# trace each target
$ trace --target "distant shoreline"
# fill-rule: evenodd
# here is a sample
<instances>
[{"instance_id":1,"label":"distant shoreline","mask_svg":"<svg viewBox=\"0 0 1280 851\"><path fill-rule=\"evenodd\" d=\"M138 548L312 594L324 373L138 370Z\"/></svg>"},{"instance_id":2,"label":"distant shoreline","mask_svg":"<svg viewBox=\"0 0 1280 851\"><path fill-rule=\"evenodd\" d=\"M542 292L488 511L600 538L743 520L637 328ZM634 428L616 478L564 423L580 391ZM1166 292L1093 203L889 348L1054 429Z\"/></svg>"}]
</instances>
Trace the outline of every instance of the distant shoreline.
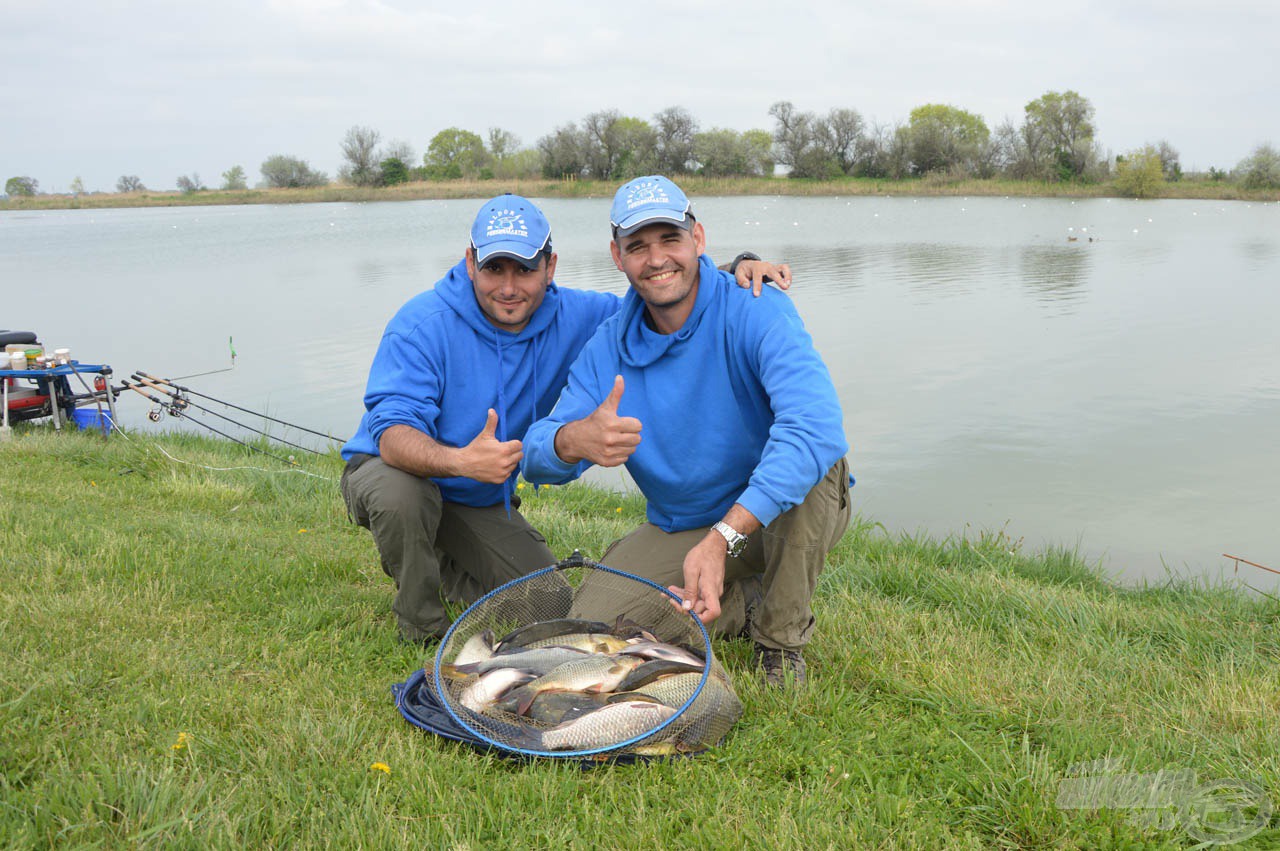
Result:
<instances>
[{"instance_id":1,"label":"distant shoreline","mask_svg":"<svg viewBox=\"0 0 1280 851\"><path fill-rule=\"evenodd\" d=\"M207 190L191 193L168 191L13 197L0 202L0 211L344 202L386 202L419 200L484 199L507 191L536 198L611 198L618 181L523 179L417 181L390 187L359 187L343 185L287 189ZM683 175L678 181L690 196L744 196L748 195L801 196L956 196L1096 198L1125 198L1110 182L1094 184L1055 183L990 179L945 180L930 178L900 180L855 178L824 181L777 178L709 178ZM1153 199L1178 199L1280 202L1280 190L1246 190L1231 183L1186 179L1161 186Z\"/></svg>"}]
</instances>

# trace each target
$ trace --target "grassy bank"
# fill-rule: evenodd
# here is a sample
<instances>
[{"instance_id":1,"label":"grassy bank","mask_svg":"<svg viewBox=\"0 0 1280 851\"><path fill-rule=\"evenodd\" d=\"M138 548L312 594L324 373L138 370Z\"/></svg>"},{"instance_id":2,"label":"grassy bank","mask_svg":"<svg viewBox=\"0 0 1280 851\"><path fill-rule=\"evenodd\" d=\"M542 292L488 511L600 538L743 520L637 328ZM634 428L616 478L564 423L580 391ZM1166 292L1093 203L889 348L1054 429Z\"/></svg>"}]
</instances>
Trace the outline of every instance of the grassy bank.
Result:
<instances>
[{"instance_id":1,"label":"grassy bank","mask_svg":"<svg viewBox=\"0 0 1280 851\"><path fill-rule=\"evenodd\" d=\"M191 193L146 191L126 194L46 195L12 198L0 202L0 210L82 209L128 207L390 201L435 199L486 198L507 191L536 198L611 198L617 187L618 181L496 180L482 181L458 180L408 183L392 187L368 188L340 185L311 188L228 191L213 190ZM725 178L681 177L680 184L691 196L783 195L788 196L870 196L881 195L926 196L1065 197L1080 198L1121 196L1112 183L1078 184L1004 180L951 179L937 174L920 179L891 180L851 178L830 181L753 178ZM1229 183L1187 179L1161 187L1156 197L1267 202L1280 200L1280 190L1246 190Z\"/></svg>"},{"instance_id":2,"label":"grassy bank","mask_svg":"<svg viewBox=\"0 0 1280 851\"><path fill-rule=\"evenodd\" d=\"M745 716L718 751L694 759L587 771L556 763L515 764L434 739L401 720L387 689L423 663L424 651L396 641L387 580L367 532L347 522L336 487L341 461L331 456L304 461L301 475L228 444L183 437L102 438L35 427L0 444L0 641L0 847L669 848L1186 848L1196 822L1184 812L1111 809L1060 808L1055 802L1073 765L1107 758L1127 772L1195 771L1201 783L1239 778L1257 783L1274 799L1280 787L1275 718L1280 707L1280 604L1187 585L1126 591L1109 585L1069 553L1023 553L1000 533L941 541L893 537L859 521L837 548L819 587L809 686L793 694L767 693L747 665L749 646L737 640L717 646L747 707ZM644 516L639 500L585 487L523 490L529 515L558 554L579 548L590 557ZM1280 847L1280 830L1267 828L1248 847Z\"/></svg>"}]
</instances>

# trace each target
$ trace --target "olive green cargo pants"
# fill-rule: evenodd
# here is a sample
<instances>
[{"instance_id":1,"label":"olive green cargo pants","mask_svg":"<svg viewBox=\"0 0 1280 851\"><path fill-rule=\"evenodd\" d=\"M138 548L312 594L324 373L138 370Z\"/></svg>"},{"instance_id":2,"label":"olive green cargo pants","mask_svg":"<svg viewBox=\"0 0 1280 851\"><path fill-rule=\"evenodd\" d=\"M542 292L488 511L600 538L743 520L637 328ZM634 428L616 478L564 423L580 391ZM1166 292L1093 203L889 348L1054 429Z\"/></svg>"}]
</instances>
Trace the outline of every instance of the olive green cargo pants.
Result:
<instances>
[{"instance_id":1,"label":"olive green cargo pants","mask_svg":"<svg viewBox=\"0 0 1280 851\"><path fill-rule=\"evenodd\" d=\"M717 634L733 638L749 627L750 638L773 649L800 650L809 640L815 625L810 603L828 554L847 529L851 513L847 462L841 458L809 492L803 502L778 516L772 523L751 535L740 558L726 558L725 590L721 598L722 614L708 626ZM685 555L710 531L710 526L669 533L647 522L610 546L600 561L604 565L646 578L663 587L684 585L683 566ZM578 593L574 606L575 615L609 621L623 612L616 600L595 599L585 585ZM747 610L757 587L763 593L747 624Z\"/></svg>"},{"instance_id":2,"label":"olive green cargo pants","mask_svg":"<svg viewBox=\"0 0 1280 851\"><path fill-rule=\"evenodd\" d=\"M451 623L441 598L467 606L496 587L557 562L543 538L518 512L519 499L513 495L510 517L502 505L478 508L444 501L435 482L389 466L376 456L356 455L347 464L339 484L351 519L372 532L384 572L394 580L397 588L392 608L404 639L415 641L444 636Z\"/></svg>"}]
</instances>

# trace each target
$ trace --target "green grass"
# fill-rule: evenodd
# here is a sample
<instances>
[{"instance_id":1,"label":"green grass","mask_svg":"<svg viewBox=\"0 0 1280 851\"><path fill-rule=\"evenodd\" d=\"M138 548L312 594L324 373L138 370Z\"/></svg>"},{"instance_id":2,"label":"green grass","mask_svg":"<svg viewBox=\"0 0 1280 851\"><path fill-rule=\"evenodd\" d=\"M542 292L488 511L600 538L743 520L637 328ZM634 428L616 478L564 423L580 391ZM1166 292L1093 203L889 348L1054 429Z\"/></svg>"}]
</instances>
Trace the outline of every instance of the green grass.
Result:
<instances>
[{"instance_id":1,"label":"green grass","mask_svg":"<svg viewBox=\"0 0 1280 851\"><path fill-rule=\"evenodd\" d=\"M425 200L430 199L483 199L507 190L530 197L611 198L618 185L618 181L519 179L420 181L389 187L360 187L337 184L314 188L256 189L237 191L210 190L186 194L175 191L144 191L126 194L44 195L0 199L0 210L69 209L119 207L227 205ZM786 195L791 196L862 196L885 195L920 196L1101 197L1122 197L1113 181L1087 184L1000 179L959 179L938 173L919 178L898 179L844 178L832 180L794 180L783 178L712 178L682 175L678 181L690 196ZM1232 183L1189 178L1160 186L1151 197L1219 200L1280 201L1280 190L1246 190Z\"/></svg>"},{"instance_id":2,"label":"green grass","mask_svg":"<svg viewBox=\"0 0 1280 851\"><path fill-rule=\"evenodd\" d=\"M1272 600L1180 583L1137 589L1118 589L1069 552L1024 553L1000 531L941 540L893 536L859 519L833 554L815 600L819 627L809 652L811 684L795 693L766 692L747 664L750 648L740 640L717 644L747 711L720 749L690 760L591 770L550 762L516 764L435 739L401 720L387 690L423 663L426 652L396 640L391 591L367 532L347 522L337 489L341 461L331 455L300 462L305 476L227 443L135 431L130 440L23 427L0 446L0 648L0 847L311 848L1185 848L1194 844L1184 829L1138 824L1133 810L1061 810L1054 802L1070 765L1110 757L1132 773L1191 768L1203 782L1237 777L1280 790L1275 721L1280 702L1280 606ZM522 490L528 515L560 555L579 547L590 558L644 517L639 499L581 486ZM1280 830L1268 828L1247 847L1280 847Z\"/></svg>"}]
</instances>

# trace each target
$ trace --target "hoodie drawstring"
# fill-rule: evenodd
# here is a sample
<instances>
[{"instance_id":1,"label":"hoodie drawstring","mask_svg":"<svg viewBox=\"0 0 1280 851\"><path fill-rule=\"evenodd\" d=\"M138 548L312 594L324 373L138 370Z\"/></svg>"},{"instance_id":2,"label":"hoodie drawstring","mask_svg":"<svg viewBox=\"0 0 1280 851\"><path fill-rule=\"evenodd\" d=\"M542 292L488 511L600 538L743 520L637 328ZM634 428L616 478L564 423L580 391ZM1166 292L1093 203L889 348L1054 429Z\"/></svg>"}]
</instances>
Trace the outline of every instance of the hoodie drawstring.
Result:
<instances>
[{"instance_id":1,"label":"hoodie drawstring","mask_svg":"<svg viewBox=\"0 0 1280 851\"><path fill-rule=\"evenodd\" d=\"M495 332L494 339L497 356L498 390L497 408L498 420L495 436L500 441L506 441L507 411L505 393L505 377L503 371L503 347L500 335ZM503 484L504 505L508 518L511 512L512 480L516 474L514 472Z\"/></svg>"}]
</instances>

